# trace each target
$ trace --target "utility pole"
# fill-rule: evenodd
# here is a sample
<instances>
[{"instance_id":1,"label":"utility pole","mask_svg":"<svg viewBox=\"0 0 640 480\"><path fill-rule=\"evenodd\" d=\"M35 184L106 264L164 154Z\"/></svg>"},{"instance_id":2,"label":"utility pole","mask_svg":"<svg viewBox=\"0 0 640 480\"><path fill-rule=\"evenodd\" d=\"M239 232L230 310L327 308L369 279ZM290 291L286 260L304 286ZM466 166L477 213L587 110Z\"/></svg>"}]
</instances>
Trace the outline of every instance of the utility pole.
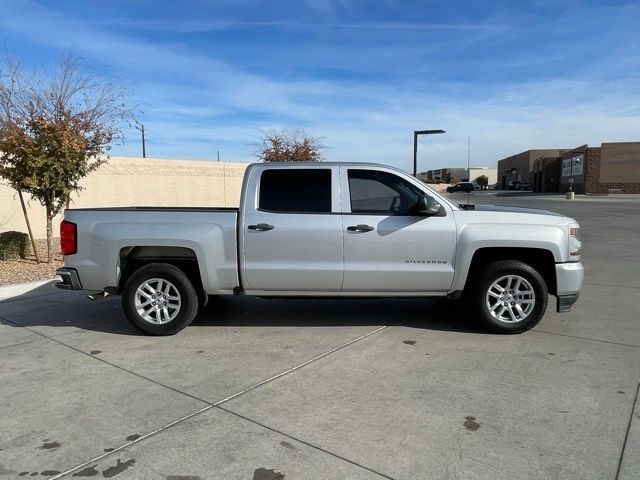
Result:
<instances>
[{"instance_id":1,"label":"utility pole","mask_svg":"<svg viewBox=\"0 0 640 480\"><path fill-rule=\"evenodd\" d=\"M470 136L468 136L468 144L467 167L467 171L468 181L471 182L470 173Z\"/></svg>"},{"instance_id":2,"label":"utility pole","mask_svg":"<svg viewBox=\"0 0 640 480\"><path fill-rule=\"evenodd\" d=\"M468 144L467 165L467 181L469 182L473 181L471 180L470 171L470 136L468 136ZM470 204L470 191L467 191L467 204Z\"/></svg>"},{"instance_id":3,"label":"utility pole","mask_svg":"<svg viewBox=\"0 0 640 480\"><path fill-rule=\"evenodd\" d=\"M145 132L144 126L143 124L139 124L139 128L136 124L136 129L137 129L141 132L142 146L142 154L143 158L146 158L146 151Z\"/></svg>"}]
</instances>

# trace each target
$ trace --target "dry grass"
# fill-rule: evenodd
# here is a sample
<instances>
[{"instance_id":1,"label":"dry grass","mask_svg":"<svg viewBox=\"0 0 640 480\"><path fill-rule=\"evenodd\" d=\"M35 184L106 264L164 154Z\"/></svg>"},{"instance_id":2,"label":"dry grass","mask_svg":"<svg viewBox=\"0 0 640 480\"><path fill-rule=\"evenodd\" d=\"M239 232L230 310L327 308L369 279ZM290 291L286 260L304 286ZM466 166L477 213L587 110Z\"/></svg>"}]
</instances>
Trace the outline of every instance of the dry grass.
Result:
<instances>
[{"instance_id":1,"label":"dry grass","mask_svg":"<svg viewBox=\"0 0 640 480\"><path fill-rule=\"evenodd\" d=\"M55 252L52 264L44 263L36 264L34 254L24 259L14 260L0 260L0 286L10 285L35 281L40 280L53 279L55 274L55 270L63 265L63 258L59 250L60 243L58 238L53 238L54 253ZM46 239L36 240L36 247L40 255L41 260L46 261L47 257L46 252Z\"/></svg>"}]
</instances>

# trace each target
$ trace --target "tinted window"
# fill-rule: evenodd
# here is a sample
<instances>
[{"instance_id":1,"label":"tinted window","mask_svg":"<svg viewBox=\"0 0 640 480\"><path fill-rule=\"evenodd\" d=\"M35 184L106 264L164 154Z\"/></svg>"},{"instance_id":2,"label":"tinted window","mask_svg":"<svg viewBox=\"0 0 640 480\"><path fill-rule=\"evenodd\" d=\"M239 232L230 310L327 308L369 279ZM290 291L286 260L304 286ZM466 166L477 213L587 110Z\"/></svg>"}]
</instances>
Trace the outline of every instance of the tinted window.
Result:
<instances>
[{"instance_id":1,"label":"tinted window","mask_svg":"<svg viewBox=\"0 0 640 480\"><path fill-rule=\"evenodd\" d=\"M318 213L331 213L331 169L273 169L264 171L261 175L259 202L259 209L279 212Z\"/></svg>"},{"instance_id":2,"label":"tinted window","mask_svg":"<svg viewBox=\"0 0 640 480\"><path fill-rule=\"evenodd\" d=\"M415 207L419 196L425 194L420 189L409 182L396 175L387 172L355 169L348 172L351 207L352 213L393 214L411 214L411 210Z\"/></svg>"}]
</instances>

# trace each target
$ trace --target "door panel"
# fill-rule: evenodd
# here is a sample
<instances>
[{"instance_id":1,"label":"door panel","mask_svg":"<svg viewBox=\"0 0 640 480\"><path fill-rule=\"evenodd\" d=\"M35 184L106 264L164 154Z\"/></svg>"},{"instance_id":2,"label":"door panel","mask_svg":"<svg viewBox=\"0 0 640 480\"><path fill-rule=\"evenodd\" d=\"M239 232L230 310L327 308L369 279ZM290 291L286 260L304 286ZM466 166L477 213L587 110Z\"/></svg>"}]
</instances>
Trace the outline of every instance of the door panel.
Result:
<instances>
[{"instance_id":1,"label":"door panel","mask_svg":"<svg viewBox=\"0 0 640 480\"><path fill-rule=\"evenodd\" d=\"M252 219L247 221L244 233L245 278L249 288L253 290L308 290L339 291L342 281L343 253L340 215L306 214L282 214L263 212L256 212ZM273 226L272 230L250 230L249 226L262 223Z\"/></svg>"},{"instance_id":2,"label":"door panel","mask_svg":"<svg viewBox=\"0 0 640 480\"><path fill-rule=\"evenodd\" d=\"M453 281L456 238L455 220L450 210L443 209L441 214L429 217L417 214L416 210L419 197L429 193L414 178L382 168L366 168L345 167L341 170L343 205L349 205L350 213L343 213L344 269L343 292L356 291L387 292L447 292Z\"/></svg>"},{"instance_id":3,"label":"door panel","mask_svg":"<svg viewBox=\"0 0 640 480\"><path fill-rule=\"evenodd\" d=\"M343 270L343 244L339 191L339 171L338 167L299 168L283 166L265 166L252 170L248 188L255 193L255 197L246 199L240 228L243 276L246 291L316 291L337 292L341 289Z\"/></svg>"},{"instance_id":4,"label":"door panel","mask_svg":"<svg viewBox=\"0 0 640 480\"><path fill-rule=\"evenodd\" d=\"M344 254L345 267L342 291L408 292L413 291L447 291L452 284L454 269L453 265L456 239L455 226L452 214L441 217L423 217L392 215L361 215L352 214L343 216ZM367 225L374 228L370 231L349 231L348 226Z\"/></svg>"}]
</instances>

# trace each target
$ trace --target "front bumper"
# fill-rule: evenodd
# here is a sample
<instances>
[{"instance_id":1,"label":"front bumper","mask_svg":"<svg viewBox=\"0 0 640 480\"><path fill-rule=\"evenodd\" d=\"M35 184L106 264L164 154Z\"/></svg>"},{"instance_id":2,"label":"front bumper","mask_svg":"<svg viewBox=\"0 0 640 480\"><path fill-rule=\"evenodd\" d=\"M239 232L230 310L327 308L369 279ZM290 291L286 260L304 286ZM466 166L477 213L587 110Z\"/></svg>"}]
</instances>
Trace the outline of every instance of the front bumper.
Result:
<instances>
[{"instance_id":1,"label":"front bumper","mask_svg":"<svg viewBox=\"0 0 640 480\"><path fill-rule=\"evenodd\" d=\"M574 293L576 294L557 296L556 309L557 313L563 313L571 311L572 305L576 303L579 297L579 293Z\"/></svg>"},{"instance_id":2,"label":"front bumper","mask_svg":"<svg viewBox=\"0 0 640 480\"><path fill-rule=\"evenodd\" d=\"M55 284L57 288L69 290L82 290L82 286L79 279L77 271L73 268L64 267L56 270L56 275L61 277L62 281Z\"/></svg>"},{"instance_id":3,"label":"front bumper","mask_svg":"<svg viewBox=\"0 0 640 480\"><path fill-rule=\"evenodd\" d=\"M565 263L559 263L555 265L556 273L556 292L557 302L556 309L557 313L568 312L571 310L572 305L576 303L579 297L579 293L584 281L584 270L583 265L579 262L569 262Z\"/></svg>"}]
</instances>

